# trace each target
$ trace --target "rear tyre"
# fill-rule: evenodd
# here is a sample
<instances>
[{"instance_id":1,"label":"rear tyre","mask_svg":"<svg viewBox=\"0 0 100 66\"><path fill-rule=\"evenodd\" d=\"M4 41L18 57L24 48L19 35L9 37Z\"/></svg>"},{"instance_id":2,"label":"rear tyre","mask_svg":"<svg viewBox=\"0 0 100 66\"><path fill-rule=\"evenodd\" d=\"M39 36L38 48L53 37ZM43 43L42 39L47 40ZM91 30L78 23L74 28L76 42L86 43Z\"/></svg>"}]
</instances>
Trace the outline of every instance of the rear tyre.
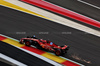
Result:
<instances>
[{"instance_id":1,"label":"rear tyre","mask_svg":"<svg viewBox=\"0 0 100 66\"><path fill-rule=\"evenodd\" d=\"M56 49L55 54L56 55L58 56L63 55L62 51L60 49Z\"/></svg>"},{"instance_id":2,"label":"rear tyre","mask_svg":"<svg viewBox=\"0 0 100 66\"><path fill-rule=\"evenodd\" d=\"M29 41L25 41L25 45L29 47L31 46L29 45L31 45Z\"/></svg>"}]
</instances>

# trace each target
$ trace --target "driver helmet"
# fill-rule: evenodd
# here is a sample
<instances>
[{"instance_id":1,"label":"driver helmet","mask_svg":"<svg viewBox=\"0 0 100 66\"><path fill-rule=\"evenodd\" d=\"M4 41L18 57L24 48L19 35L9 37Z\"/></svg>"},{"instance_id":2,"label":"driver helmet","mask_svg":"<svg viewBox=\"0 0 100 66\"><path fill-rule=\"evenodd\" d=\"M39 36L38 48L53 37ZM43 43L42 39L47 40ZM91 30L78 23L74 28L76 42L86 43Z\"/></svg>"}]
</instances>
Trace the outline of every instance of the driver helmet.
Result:
<instances>
[{"instance_id":1,"label":"driver helmet","mask_svg":"<svg viewBox=\"0 0 100 66\"><path fill-rule=\"evenodd\" d=\"M35 34L34 36L33 34L32 38L36 38Z\"/></svg>"},{"instance_id":2,"label":"driver helmet","mask_svg":"<svg viewBox=\"0 0 100 66\"><path fill-rule=\"evenodd\" d=\"M53 45L53 42L50 42L50 45Z\"/></svg>"},{"instance_id":3,"label":"driver helmet","mask_svg":"<svg viewBox=\"0 0 100 66\"><path fill-rule=\"evenodd\" d=\"M36 37L34 34L33 37Z\"/></svg>"}]
</instances>

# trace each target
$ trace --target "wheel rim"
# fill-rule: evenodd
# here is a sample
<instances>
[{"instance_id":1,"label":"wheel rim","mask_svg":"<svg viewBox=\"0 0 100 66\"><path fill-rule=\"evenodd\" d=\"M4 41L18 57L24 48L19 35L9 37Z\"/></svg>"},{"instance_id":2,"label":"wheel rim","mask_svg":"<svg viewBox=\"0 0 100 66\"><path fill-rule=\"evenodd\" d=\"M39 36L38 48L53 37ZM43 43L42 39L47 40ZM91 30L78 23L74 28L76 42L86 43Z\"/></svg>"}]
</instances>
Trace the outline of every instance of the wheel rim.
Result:
<instances>
[{"instance_id":1,"label":"wheel rim","mask_svg":"<svg viewBox=\"0 0 100 66\"><path fill-rule=\"evenodd\" d=\"M30 43L28 42L26 42L26 45L30 45Z\"/></svg>"},{"instance_id":2,"label":"wheel rim","mask_svg":"<svg viewBox=\"0 0 100 66\"><path fill-rule=\"evenodd\" d=\"M60 55L60 51L56 51L56 54L59 55Z\"/></svg>"}]
</instances>

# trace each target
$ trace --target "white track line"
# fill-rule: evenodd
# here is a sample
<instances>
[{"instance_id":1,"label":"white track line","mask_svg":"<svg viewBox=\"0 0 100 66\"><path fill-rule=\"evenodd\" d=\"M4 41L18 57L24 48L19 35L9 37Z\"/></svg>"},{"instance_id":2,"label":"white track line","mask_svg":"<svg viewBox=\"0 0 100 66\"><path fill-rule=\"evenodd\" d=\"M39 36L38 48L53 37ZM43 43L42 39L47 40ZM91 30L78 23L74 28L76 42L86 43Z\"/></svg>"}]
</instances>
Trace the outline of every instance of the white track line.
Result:
<instances>
[{"instance_id":1,"label":"white track line","mask_svg":"<svg viewBox=\"0 0 100 66\"><path fill-rule=\"evenodd\" d=\"M70 11L75 13L86 17L95 21L99 22L99 21L89 17L81 14L79 13L68 9L60 6L47 1L46 2L50 3L59 7ZM44 1L46 0L42 0Z\"/></svg>"},{"instance_id":2,"label":"white track line","mask_svg":"<svg viewBox=\"0 0 100 66\"><path fill-rule=\"evenodd\" d=\"M84 65L76 62L67 58L65 58L61 56L60 57L62 58L72 62L77 64L81 66L85 66ZM36 53L32 54L34 53L27 50L14 46L15 47L20 49L26 52L35 56L34 54ZM19 42L19 40L12 38L2 34L0 34L0 35L11 39ZM40 56L42 55L35 54L39 56ZM48 61L50 64L51 62ZM51 54L55 55L52 53L51 53ZM44 57L42 56L44 58L46 57ZM48 60L44 60L46 61ZM13 45L12 44L12 46L13 46ZM34 46L33 45L33 47L34 47ZM37 57L38 56L36 56L36 57ZM42 57L40 57L40 58L41 58ZM52 63L52 64L53 64L54 63Z\"/></svg>"},{"instance_id":3,"label":"white track line","mask_svg":"<svg viewBox=\"0 0 100 66\"><path fill-rule=\"evenodd\" d=\"M21 7L29 10L42 15L52 19L54 20L51 20L61 24L74 28L88 33L95 35L100 37L100 31L97 31L87 27L74 22L70 20L64 18L51 13L41 9L35 7L24 3L23 2L19 2L18 0L15 1L15 0L10 1L12 0L4 0L11 3L12 3ZM78 64L80 63L75 62L71 60L69 61L71 61ZM11 38L12 39L18 41L18 40ZM80 64L81 66L85 66L81 64ZM66 59L68 60L69 59L65 58ZM3 5L2 4L2 6L3 6ZM10 8L10 7L9 6L9 8ZM35 16L36 16L36 15L35 14ZM1 35L1 34L0 33L0 35ZM3 36L4 36L4 35L3 34ZM6 35L6 37L7 37L7 36ZM10 37L9 36L9 38L10 38Z\"/></svg>"},{"instance_id":4,"label":"white track line","mask_svg":"<svg viewBox=\"0 0 100 66\"><path fill-rule=\"evenodd\" d=\"M82 3L86 4L95 8L100 9L100 7L94 5L87 2L80 0L76 0Z\"/></svg>"},{"instance_id":5,"label":"white track line","mask_svg":"<svg viewBox=\"0 0 100 66\"><path fill-rule=\"evenodd\" d=\"M4 0L6 1L21 7L31 11L39 14L49 18L53 20L52 21L56 22L57 23L63 24L63 25L71 27L75 29L76 29L89 33L97 36L100 37L100 31L98 31L88 27L81 24L79 24L75 22L70 20L57 15L51 13L39 8L33 6L19 1L17 0ZM33 14L32 13L32 15L33 15ZM35 16L36 16L36 15L35 14ZM42 17L41 16L41 18L42 18Z\"/></svg>"},{"instance_id":6,"label":"white track line","mask_svg":"<svg viewBox=\"0 0 100 66\"><path fill-rule=\"evenodd\" d=\"M52 64L56 66L61 66L61 65L57 63L50 60L50 58L48 61L47 57L45 60L45 57L42 56L37 54L24 49L14 46L15 47L24 51L37 57L43 60ZM81 66L85 66L84 65L76 62L67 58L60 56L62 58L72 62L77 64ZM0 35L11 39L19 42L19 40L12 38L2 34L0 34ZM12 46L13 46L13 45L12 44ZM33 45L33 47L34 47L34 46ZM51 54L52 54L52 53L51 52ZM54 54L53 53L53 55L54 55ZM51 61L51 62L50 63L50 61Z\"/></svg>"},{"instance_id":7,"label":"white track line","mask_svg":"<svg viewBox=\"0 0 100 66\"><path fill-rule=\"evenodd\" d=\"M45 57L29 51L19 47L16 47L16 46L12 45L13 46L23 51L27 52L28 53L36 57L41 59L41 60L44 60L45 62L47 62L55 66L62 66L62 65L52 60L49 59ZM6 35L0 34L0 35L11 39L16 41L18 41L18 40L4 35ZM11 45L11 44L10 45ZM23 66L23 65L22 66Z\"/></svg>"},{"instance_id":8,"label":"white track line","mask_svg":"<svg viewBox=\"0 0 100 66\"><path fill-rule=\"evenodd\" d=\"M81 64L69 59L62 56L59 56L59 57L72 62L77 64L81 66L83 66L85 65ZM55 55L55 54L48 52L49 53Z\"/></svg>"},{"instance_id":9,"label":"white track line","mask_svg":"<svg viewBox=\"0 0 100 66\"><path fill-rule=\"evenodd\" d=\"M16 65L21 66L29 66L27 65L22 63L16 60L5 55L1 53L0 54L0 58L2 58Z\"/></svg>"}]
</instances>

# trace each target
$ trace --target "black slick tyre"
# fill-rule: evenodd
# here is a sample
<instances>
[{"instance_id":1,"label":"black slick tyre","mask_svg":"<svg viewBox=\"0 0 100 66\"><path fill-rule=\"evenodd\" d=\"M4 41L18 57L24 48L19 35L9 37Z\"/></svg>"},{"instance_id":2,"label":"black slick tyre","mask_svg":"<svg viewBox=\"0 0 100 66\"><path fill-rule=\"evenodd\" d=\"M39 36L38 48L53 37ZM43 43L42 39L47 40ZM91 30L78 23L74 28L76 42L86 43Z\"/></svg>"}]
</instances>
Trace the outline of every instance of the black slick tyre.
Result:
<instances>
[{"instance_id":1,"label":"black slick tyre","mask_svg":"<svg viewBox=\"0 0 100 66\"><path fill-rule=\"evenodd\" d=\"M60 49L56 49L55 51L55 55L60 56L63 54Z\"/></svg>"}]
</instances>

